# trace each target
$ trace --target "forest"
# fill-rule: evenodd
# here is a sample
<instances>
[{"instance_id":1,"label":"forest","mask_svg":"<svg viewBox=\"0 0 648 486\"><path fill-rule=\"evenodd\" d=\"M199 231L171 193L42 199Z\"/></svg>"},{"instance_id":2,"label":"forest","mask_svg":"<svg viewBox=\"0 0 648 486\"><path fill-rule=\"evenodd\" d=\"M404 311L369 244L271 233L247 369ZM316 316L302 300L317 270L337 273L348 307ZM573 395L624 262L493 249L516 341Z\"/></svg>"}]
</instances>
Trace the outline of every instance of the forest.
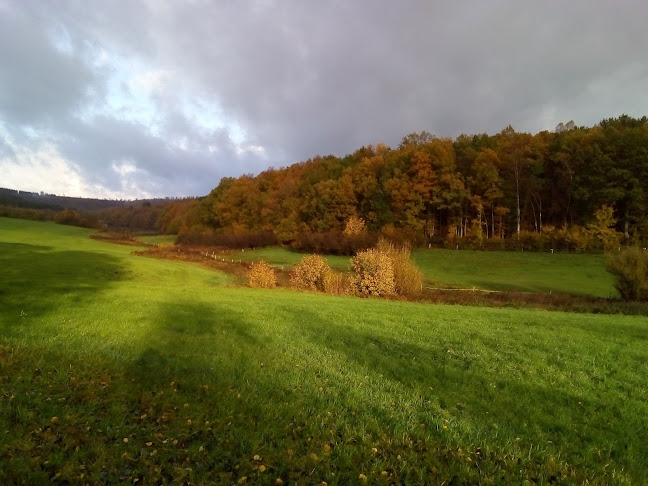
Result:
<instances>
[{"instance_id":1,"label":"forest","mask_svg":"<svg viewBox=\"0 0 648 486\"><path fill-rule=\"evenodd\" d=\"M53 221L57 223L75 226L95 228L106 228L141 232L154 233L158 232L158 224L163 213L174 200L170 198L157 198L137 200L131 200L103 199L61 196L50 194L16 190L7 188L0 188L0 216L41 221Z\"/></svg>"},{"instance_id":2,"label":"forest","mask_svg":"<svg viewBox=\"0 0 648 486\"><path fill-rule=\"evenodd\" d=\"M85 200L2 189L0 193L0 216L56 221L63 224L176 235L180 243L234 247L255 247L280 243L308 252L348 254L373 245L381 237L413 247L440 246L455 248L592 251L615 248L622 244L648 246L648 119L623 116L609 118L592 127L578 127L573 122L561 123L553 130L533 134L517 132L509 125L497 134L460 135L454 140L424 132L408 134L395 149L381 143L365 146L344 157L318 156L280 169L271 168L259 174L223 178L207 197L132 201Z\"/></svg>"},{"instance_id":3,"label":"forest","mask_svg":"<svg viewBox=\"0 0 648 486\"><path fill-rule=\"evenodd\" d=\"M605 245L611 242L640 243L648 240L648 119L623 116L605 119L594 127L578 127L573 122L561 123L552 131L543 131L534 135L515 131L510 125L497 134L460 135L454 140L437 137L425 131L405 136L396 149L380 144L365 146L344 157L320 156L280 169L271 168L255 176L226 177L204 198L177 201L168 208L159 221L160 229L167 233L179 233L181 242L217 243L225 238L248 238L255 243L273 240L283 244L308 247L305 241L326 235L330 241L343 238L349 224L359 223L369 232L404 239L417 246L467 244L500 248L526 241L527 246L547 245L576 250Z\"/></svg>"}]
</instances>

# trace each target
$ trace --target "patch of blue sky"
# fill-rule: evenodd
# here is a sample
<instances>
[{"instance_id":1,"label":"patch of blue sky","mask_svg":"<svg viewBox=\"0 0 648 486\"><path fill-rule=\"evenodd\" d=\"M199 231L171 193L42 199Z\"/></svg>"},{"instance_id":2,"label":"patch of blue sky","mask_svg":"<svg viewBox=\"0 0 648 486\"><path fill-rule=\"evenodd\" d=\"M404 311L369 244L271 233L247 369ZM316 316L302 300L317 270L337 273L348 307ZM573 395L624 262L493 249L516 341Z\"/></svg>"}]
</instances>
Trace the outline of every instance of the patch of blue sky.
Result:
<instances>
[{"instance_id":1,"label":"patch of blue sky","mask_svg":"<svg viewBox=\"0 0 648 486\"><path fill-rule=\"evenodd\" d=\"M53 47L59 52L66 55L71 56L74 54L74 49L73 42L68 30L60 23L54 23L47 33L47 35Z\"/></svg>"},{"instance_id":2,"label":"patch of blue sky","mask_svg":"<svg viewBox=\"0 0 648 486\"><path fill-rule=\"evenodd\" d=\"M135 61L119 60L112 56L108 55L103 51L107 58L112 58L109 62L109 67L102 63L101 70L109 74L104 82L103 91L97 92L90 102L80 107L76 115L84 122L90 122L98 116L103 116L133 122L145 126L152 135L160 136L161 111L155 99L143 90L135 89L131 86L132 71L138 68Z\"/></svg>"},{"instance_id":3,"label":"patch of blue sky","mask_svg":"<svg viewBox=\"0 0 648 486\"><path fill-rule=\"evenodd\" d=\"M96 54L103 59L94 66L107 74L104 96L80 110L79 117L86 122L99 115L108 116L137 123L146 127L153 136L161 136L165 120L175 111L180 111L196 130L207 136L213 132L225 130L235 145L244 144L247 138L245 130L237 123L227 117L217 101L212 97L203 95L186 80L180 77L173 70L155 67L144 63L134 58L124 58L102 49Z\"/></svg>"},{"instance_id":4,"label":"patch of blue sky","mask_svg":"<svg viewBox=\"0 0 648 486\"><path fill-rule=\"evenodd\" d=\"M237 148L249 145L248 134L243 127L224 112L215 94L200 89L187 78L173 69L157 65L139 57L124 55L107 45L84 43L81 47L73 41L65 28L59 26L50 31L50 39L58 51L73 56L76 50L85 64L93 71L100 84L89 85L86 101L78 106L75 115L81 122L90 123L99 116L131 122L143 126L152 136L166 139L182 134L164 133L168 128L168 121L176 114L181 114L190 126L190 131L196 131L206 138L223 131Z\"/></svg>"},{"instance_id":5,"label":"patch of blue sky","mask_svg":"<svg viewBox=\"0 0 648 486\"><path fill-rule=\"evenodd\" d=\"M205 135L221 130L225 130L228 134L231 141L236 145L241 145L246 141L247 137L245 130L237 123L229 119L224 113L216 101L207 99L208 98L193 95L185 90L180 94L180 102L183 114Z\"/></svg>"}]
</instances>

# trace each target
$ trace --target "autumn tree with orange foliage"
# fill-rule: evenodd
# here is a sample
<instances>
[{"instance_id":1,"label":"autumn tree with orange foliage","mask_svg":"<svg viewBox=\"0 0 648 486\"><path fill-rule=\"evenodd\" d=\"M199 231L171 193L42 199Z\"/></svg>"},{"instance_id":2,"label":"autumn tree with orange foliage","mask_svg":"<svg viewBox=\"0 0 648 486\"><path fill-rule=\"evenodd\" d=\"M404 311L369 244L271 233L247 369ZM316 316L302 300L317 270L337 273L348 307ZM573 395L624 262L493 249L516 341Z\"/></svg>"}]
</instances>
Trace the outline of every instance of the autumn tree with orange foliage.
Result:
<instances>
[{"instance_id":1,"label":"autumn tree with orange foliage","mask_svg":"<svg viewBox=\"0 0 648 486\"><path fill-rule=\"evenodd\" d=\"M497 134L461 135L454 140L439 138L427 132L406 135L396 149L381 144L363 147L344 157L321 156L281 169L270 169L259 174L223 179L211 193L197 203L177 202L161 220L164 228L196 227L219 234L242 234L271 232L280 243L300 246L300 241L322 241L321 235L342 235L350 218L355 217L364 221L368 232L381 233L412 244L492 245L521 248L520 233L542 235L544 226L581 235L597 209L604 205L612 208L618 220L614 229L623 233L625 241L648 242L648 173L648 119L624 116L606 120L591 128L578 127L573 123L561 124L554 132L544 131L534 135L518 132L510 125Z\"/></svg>"}]
</instances>

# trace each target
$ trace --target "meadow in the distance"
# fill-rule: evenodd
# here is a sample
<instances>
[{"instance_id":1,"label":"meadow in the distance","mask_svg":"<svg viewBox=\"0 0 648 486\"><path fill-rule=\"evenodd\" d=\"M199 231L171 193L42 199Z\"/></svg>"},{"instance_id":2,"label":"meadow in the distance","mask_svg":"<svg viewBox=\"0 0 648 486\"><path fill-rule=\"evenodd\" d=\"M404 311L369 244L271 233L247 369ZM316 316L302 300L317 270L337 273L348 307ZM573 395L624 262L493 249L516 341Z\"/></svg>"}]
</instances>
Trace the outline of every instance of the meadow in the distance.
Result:
<instances>
[{"instance_id":1,"label":"meadow in the distance","mask_svg":"<svg viewBox=\"0 0 648 486\"><path fill-rule=\"evenodd\" d=\"M456 288L546 293L554 292L580 296L601 297L618 297L613 285L614 279L605 269L604 255L598 254L582 254L517 252L505 251L460 251L445 249L417 249L412 252L412 259L424 274L424 282L425 286ZM276 267L284 269L291 268L303 258L304 254L282 247L270 247L251 250L237 251L229 255L241 260L251 262L263 259ZM349 257L330 255L325 258L332 268L341 271L349 271Z\"/></svg>"},{"instance_id":2,"label":"meadow in the distance","mask_svg":"<svg viewBox=\"0 0 648 486\"><path fill-rule=\"evenodd\" d=\"M648 386L648 318L640 317L436 305L344 297L281 289L269 291L233 286L230 276L195 265L133 256L132 248L89 239L90 230L0 217L0 483L5 484L238 484L645 484L648 480ZM603 269L583 259L580 275L563 271L564 283L578 292L607 297L613 290ZM503 289L529 277L515 276L514 267L499 271ZM436 252L417 252L414 256L422 267L450 265L448 252L444 263L424 262ZM561 282L548 280L529 290L555 289ZM478 281L446 281L440 272L441 284L476 285Z\"/></svg>"}]
</instances>

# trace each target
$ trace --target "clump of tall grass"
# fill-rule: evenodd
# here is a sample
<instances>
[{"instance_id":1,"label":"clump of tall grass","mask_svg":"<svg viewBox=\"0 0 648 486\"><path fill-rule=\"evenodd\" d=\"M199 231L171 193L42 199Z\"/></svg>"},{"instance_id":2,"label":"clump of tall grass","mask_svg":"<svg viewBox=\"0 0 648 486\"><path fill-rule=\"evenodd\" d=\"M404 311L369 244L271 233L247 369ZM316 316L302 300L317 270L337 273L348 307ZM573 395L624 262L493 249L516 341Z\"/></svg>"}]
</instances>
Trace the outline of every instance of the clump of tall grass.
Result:
<instances>
[{"instance_id":1,"label":"clump of tall grass","mask_svg":"<svg viewBox=\"0 0 648 486\"><path fill-rule=\"evenodd\" d=\"M394 295L411 296L420 293L422 289L423 273L410 261L410 249L406 246L397 246L385 240L380 240L375 248L370 249L360 252L352 259L351 264L354 272L352 282L352 287L355 294L366 296L379 296Z\"/></svg>"},{"instance_id":2,"label":"clump of tall grass","mask_svg":"<svg viewBox=\"0 0 648 486\"><path fill-rule=\"evenodd\" d=\"M410 296L420 293L422 289L423 279L423 272L410 260L410 248L406 245L398 246L386 240L382 239L378 242L376 249L381 252L387 255L392 261L394 275L395 293L405 296Z\"/></svg>"},{"instance_id":3,"label":"clump of tall grass","mask_svg":"<svg viewBox=\"0 0 648 486\"><path fill-rule=\"evenodd\" d=\"M607 270L615 276L615 287L619 292L622 298L627 301L648 301L648 253L644 250L634 247L629 247L616 254L612 254L607 257L606 266Z\"/></svg>"},{"instance_id":4,"label":"clump of tall grass","mask_svg":"<svg viewBox=\"0 0 648 486\"><path fill-rule=\"evenodd\" d=\"M334 295L349 295L354 293L353 286L354 288L353 277L333 270L330 270L325 273L323 280L324 292Z\"/></svg>"}]
</instances>

